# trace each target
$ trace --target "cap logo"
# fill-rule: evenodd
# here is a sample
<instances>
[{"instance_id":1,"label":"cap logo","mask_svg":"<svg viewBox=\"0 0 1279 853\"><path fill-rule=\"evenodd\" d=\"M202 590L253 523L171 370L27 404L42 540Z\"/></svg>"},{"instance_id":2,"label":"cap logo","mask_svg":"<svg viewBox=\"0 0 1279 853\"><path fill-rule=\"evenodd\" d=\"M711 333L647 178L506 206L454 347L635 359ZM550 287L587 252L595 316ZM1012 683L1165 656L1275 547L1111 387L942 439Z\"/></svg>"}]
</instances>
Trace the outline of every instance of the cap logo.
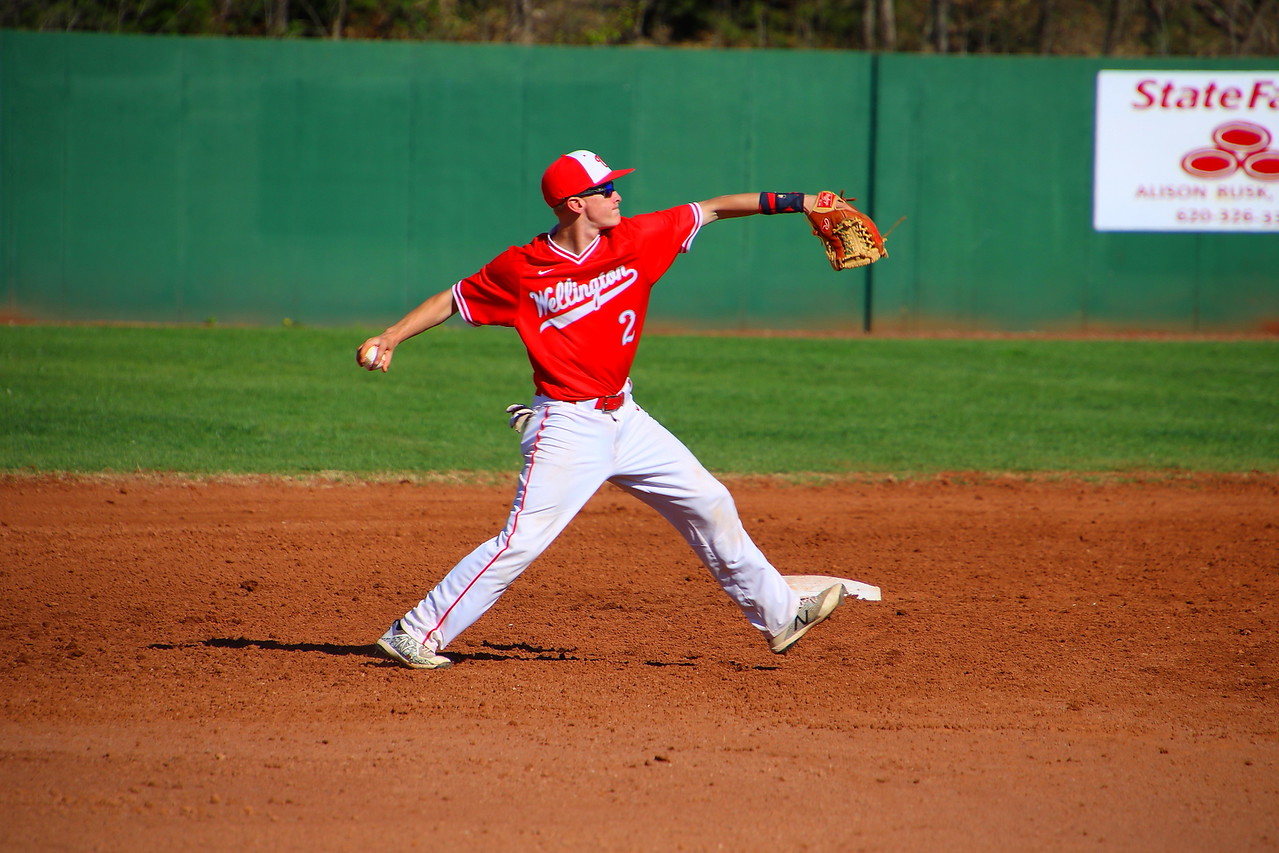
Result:
<instances>
[{"instance_id":1,"label":"cap logo","mask_svg":"<svg viewBox=\"0 0 1279 853\"><path fill-rule=\"evenodd\" d=\"M578 161L586 172L592 185L602 183L611 170L598 154L585 150L572 151L569 156Z\"/></svg>"}]
</instances>

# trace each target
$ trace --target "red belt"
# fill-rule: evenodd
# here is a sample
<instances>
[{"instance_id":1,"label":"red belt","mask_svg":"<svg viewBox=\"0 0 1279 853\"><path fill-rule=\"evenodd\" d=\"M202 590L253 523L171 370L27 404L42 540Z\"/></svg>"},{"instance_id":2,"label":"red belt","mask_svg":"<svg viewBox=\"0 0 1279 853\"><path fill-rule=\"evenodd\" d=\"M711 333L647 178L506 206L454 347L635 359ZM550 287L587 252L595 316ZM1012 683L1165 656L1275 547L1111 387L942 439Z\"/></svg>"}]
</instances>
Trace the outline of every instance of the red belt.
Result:
<instances>
[{"instance_id":1,"label":"red belt","mask_svg":"<svg viewBox=\"0 0 1279 853\"><path fill-rule=\"evenodd\" d=\"M596 399L594 409L601 410L607 412L612 412L621 408L625 403L626 398L625 393L620 393L615 395L605 396Z\"/></svg>"}]
</instances>

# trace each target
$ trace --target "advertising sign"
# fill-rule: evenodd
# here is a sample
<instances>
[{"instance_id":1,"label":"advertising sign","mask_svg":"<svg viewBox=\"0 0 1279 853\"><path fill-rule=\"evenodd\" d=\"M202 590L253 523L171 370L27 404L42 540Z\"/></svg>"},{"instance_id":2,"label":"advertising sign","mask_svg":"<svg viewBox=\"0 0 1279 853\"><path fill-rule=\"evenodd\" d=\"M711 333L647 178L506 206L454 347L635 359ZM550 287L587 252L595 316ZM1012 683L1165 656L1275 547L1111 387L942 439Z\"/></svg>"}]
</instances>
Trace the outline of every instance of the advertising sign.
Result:
<instances>
[{"instance_id":1,"label":"advertising sign","mask_svg":"<svg viewBox=\"0 0 1279 853\"><path fill-rule=\"evenodd\" d=\"M1279 72L1170 71L1104 71L1097 76L1094 175L1094 228L1098 231L1258 232L1279 235Z\"/></svg>"}]
</instances>

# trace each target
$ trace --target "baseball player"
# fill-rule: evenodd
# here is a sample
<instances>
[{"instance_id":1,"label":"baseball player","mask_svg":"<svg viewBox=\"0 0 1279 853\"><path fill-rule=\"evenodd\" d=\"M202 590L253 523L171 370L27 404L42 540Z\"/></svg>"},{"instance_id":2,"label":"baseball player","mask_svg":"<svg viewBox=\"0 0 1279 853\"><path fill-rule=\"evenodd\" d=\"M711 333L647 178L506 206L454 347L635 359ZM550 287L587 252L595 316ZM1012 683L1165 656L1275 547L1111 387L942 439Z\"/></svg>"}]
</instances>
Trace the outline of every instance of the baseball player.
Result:
<instances>
[{"instance_id":1,"label":"baseball player","mask_svg":"<svg viewBox=\"0 0 1279 853\"><path fill-rule=\"evenodd\" d=\"M468 324L511 326L518 332L532 364L535 393L530 406L516 409L511 424L521 429L523 464L514 501L502 531L459 561L418 605L392 624L376 645L391 659L414 669L438 669L452 665L440 652L482 616L531 562L545 550L606 480L659 511L680 533L775 653L784 653L812 627L828 617L843 599L838 583L811 598L799 598L744 530L732 497L683 444L634 401L629 373L644 327L651 290L679 254L689 250L701 227L718 220L755 214L798 213L811 209L817 197L799 193L750 193L727 195L633 217L624 217L615 180L635 170L611 168L595 153L579 149L556 159L544 172L540 189L558 224L527 244L507 249L472 275L433 296L357 350L357 361L370 370L388 371L398 345L460 313Z\"/></svg>"}]
</instances>

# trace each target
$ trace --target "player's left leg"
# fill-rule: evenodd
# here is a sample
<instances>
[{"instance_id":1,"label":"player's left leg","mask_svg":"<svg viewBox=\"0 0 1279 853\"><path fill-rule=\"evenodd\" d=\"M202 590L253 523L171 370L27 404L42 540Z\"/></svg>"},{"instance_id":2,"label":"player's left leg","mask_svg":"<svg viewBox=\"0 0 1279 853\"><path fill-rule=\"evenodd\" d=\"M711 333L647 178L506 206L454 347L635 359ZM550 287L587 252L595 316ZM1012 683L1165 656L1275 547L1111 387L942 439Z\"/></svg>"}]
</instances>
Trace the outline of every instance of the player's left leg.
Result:
<instances>
[{"instance_id":1,"label":"player's left leg","mask_svg":"<svg viewBox=\"0 0 1279 853\"><path fill-rule=\"evenodd\" d=\"M732 495L674 435L639 407L625 412L617 453L616 472L610 481L656 509L678 530L755 628L773 637L782 632L794 619L800 599L752 540L742 524Z\"/></svg>"}]
</instances>

